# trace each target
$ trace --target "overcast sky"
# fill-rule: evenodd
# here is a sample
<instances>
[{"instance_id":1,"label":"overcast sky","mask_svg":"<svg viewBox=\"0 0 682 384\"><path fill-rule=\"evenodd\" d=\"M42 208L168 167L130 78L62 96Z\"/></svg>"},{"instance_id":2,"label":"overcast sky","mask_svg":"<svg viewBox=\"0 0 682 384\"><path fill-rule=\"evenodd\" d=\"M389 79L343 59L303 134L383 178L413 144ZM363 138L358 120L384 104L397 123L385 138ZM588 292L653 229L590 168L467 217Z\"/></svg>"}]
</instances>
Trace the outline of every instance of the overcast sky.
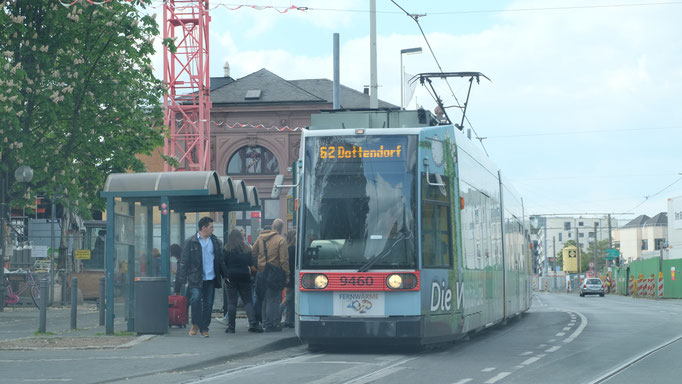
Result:
<instances>
[{"instance_id":1,"label":"overcast sky","mask_svg":"<svg viewBox=\"0 0 682 384\"><path fill-rule=\"evenodd\" d=\"M667 209L667 198L682 196L682 26L682 1L622 0L573 0L469 1L395 1L412 14L427 14L418 19L444 72L479 71L491 78L473 87L467 117L491 158L525 199L526 214L575 213L634 213L620 217L628 220L640 214L651 216ZM333 78L332 55L332 34L338 31L341 42L341 83L358 90L369 83L369 0L333 1L312 0L290 1L246 1L241 4L277 7L257 10L246 6L235 10L239 2L216 0L210 2L212 20L210 26L211 76L222 76L224 62L229 60L232 78L239 78L264 68L288 80L311 78ZM400 49L422 46L423 54L404 56L405 71L412 74L439 70L416 23L389 0L377 0L378 62L379 99L400 105ZM432 110L435 104L423 88L418 87L409 107L422 106ZM461 102L466 96L467 81L451 80L452 89ZM436 87L447 106L456 103L444 82ZM159 52L154 62L161 76L162 57ZM280 13L292 5L309 9ZM458 110L450 110L450 116L459 121ZM161 21L162 9L155 9Z\"/></svg>"}]
</instances>

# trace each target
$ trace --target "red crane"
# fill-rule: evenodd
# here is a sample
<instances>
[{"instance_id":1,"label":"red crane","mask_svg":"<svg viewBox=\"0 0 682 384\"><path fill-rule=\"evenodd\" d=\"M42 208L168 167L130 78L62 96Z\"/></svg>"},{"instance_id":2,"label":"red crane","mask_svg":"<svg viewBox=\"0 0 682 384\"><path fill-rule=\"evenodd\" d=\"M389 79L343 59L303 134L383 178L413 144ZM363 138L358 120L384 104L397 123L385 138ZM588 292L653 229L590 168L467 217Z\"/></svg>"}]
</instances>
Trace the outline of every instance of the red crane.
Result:
<instances>
[{"instance_id":1,"label":"red crane","mask_svg":"<svg viewBox=\"0 0 682 384\"><path fill-rule=\"evenodd\" d=\"M209 17L208 0L167 0L164 5L164 14L163 37L166 43L171 38L172 44L164 44L164 81L167 87L167 91L164 97L164 125L169 128L169 135L165 138L164 155L176 159L179 164L176 168L165 162L164 171L177 170L210 170L210 112L211 106L210 93L209 52Z\"/></svg>"}]
</instances>

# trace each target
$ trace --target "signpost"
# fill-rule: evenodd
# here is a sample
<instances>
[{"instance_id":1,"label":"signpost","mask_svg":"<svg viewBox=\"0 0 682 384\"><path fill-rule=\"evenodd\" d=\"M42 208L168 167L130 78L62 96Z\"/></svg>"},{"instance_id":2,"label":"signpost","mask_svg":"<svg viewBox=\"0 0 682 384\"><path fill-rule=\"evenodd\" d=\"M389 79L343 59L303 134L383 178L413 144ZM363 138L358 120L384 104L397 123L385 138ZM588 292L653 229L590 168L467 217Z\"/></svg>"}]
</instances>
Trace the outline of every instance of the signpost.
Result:
<instances>
[{"instance_id":1,"label":"signpost","mask_svg":"<svg viewBox=\"0 0 682 384\"><path fill-rule=\"evenodd\" d=\"M610 249L606 249L606 259L609 260L615 260L619 258L620 253L618 249L608 248Z\"/></svg>"}]
</instances>

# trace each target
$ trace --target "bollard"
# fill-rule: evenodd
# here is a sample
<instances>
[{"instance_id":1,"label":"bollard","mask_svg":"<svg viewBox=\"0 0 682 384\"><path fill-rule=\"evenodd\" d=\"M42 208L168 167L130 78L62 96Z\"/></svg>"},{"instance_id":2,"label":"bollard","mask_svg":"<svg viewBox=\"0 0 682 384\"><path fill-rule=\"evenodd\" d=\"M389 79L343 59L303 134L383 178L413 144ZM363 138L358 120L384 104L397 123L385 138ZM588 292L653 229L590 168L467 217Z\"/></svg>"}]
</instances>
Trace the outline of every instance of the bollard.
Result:
<instances>
[{"instance_id":1,"label":"bollard","mask_svg":"<svg viewBox=\"0 0 682 384\"><path fill-rule=\"evenodd\" d=\"M77 327L77 313L78 291L78 278L74 277L72 280L71 291L71 330L75 330Z\"/></svg>"},{"instance_id":2,"label":"bollard","mask_svg":"<svg viewBox=\"0 0 682 384\"><path fill-rule=\"evenodd\" d=\"M48 290L48 279L41 279L39 283L40 291L40 307L39 333L46 333L46 314Z\"/></svg>"},{"instance_id":3,"label":"bollard","mask_svg":"<svg viewBox=\"0 0 682 384\"><path fill-rule=\"evenodd\" d=\"M99 325L101 326L105 325L105 278L103 275L99 280L99 316Z\"/></svg>"}]
</instances>

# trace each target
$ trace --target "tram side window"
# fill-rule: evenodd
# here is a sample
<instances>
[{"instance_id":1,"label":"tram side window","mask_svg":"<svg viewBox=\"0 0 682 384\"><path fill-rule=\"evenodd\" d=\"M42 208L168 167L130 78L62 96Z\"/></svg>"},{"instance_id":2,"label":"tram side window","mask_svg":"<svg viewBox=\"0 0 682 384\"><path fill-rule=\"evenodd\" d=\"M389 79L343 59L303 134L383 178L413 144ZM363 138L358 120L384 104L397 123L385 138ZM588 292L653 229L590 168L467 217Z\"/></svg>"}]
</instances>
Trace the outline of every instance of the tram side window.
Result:
<instances>
[{"instance_id":1,"label":"tram side window","mask_svg":"<svg viewBox=\"0 0 682 384\"><path fill-rule=\"evenodd\" d=\"M428 186L425 176L422 179L423 196L422 213L422 246L423 266L426 268L448 268L452 265L451 248L451 228L449 196L449 185L447 177L442 177L443 181L446 186L444 190L438 187Z\"/></svg>"}]
</instances>

